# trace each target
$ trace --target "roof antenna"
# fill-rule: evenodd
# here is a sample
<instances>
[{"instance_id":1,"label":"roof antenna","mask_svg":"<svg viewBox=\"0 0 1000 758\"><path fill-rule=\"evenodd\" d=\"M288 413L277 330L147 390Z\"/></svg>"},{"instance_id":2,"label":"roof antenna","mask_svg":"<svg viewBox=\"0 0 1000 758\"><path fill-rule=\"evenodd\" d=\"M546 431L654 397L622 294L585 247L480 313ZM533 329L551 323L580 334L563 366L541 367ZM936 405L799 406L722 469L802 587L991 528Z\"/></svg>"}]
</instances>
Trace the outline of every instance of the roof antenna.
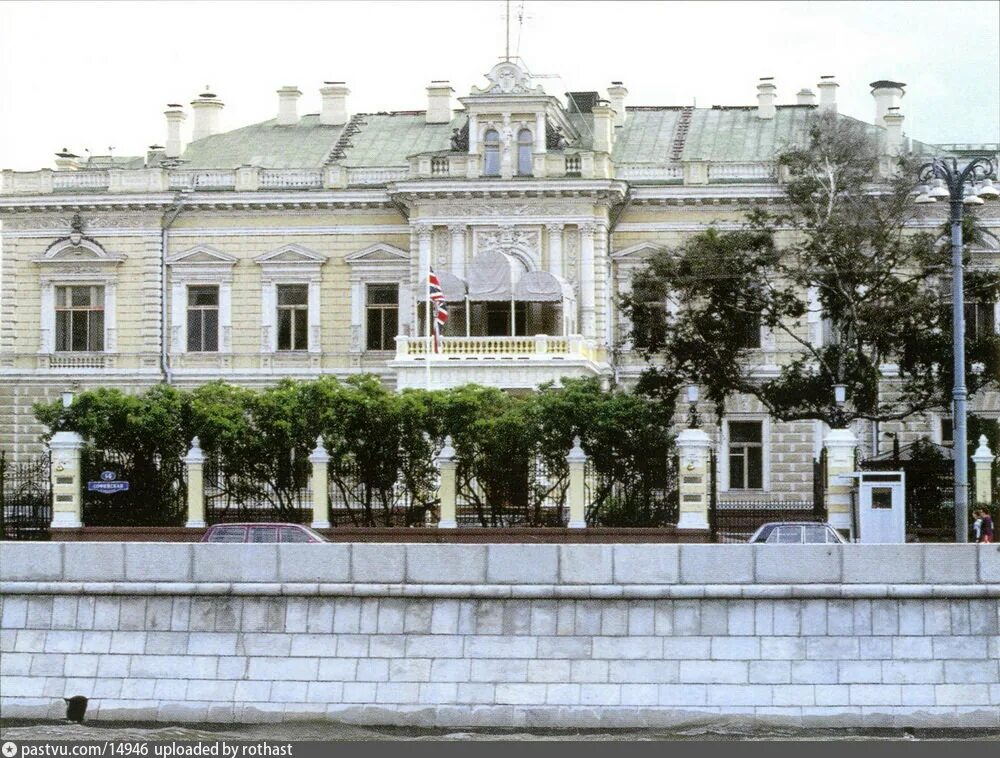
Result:
<instances>
[{"instance_id":1,"label":"roof antenna","mask_svg":"<svg viewBox=\"0 0 1000 758\"><path fill-rule=\"evenodd\" d=\"M506 30L505 53L505 61L509 62L510 60L509 48L510 36L510 0L506 0Z\"/></svg>"}]
</instances>

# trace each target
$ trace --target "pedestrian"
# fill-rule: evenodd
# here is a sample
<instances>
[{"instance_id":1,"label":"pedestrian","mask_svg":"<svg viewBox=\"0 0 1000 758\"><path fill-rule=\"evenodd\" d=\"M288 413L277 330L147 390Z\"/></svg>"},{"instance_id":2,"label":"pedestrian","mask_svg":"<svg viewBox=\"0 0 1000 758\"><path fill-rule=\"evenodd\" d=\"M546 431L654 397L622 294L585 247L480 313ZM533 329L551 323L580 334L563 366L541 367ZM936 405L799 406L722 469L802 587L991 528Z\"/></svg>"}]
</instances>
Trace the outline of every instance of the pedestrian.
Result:
<instances>
[{"instance_id":1,"label":"pedestrian","mask_svg":"<svg viewBox=\"0 0 1000 758\"><path fill-rule=\"evenodd\" d=\"M993 519L988 509L981 509L982 524L981 531L981 543L989 544L994 542L994 524Z\"/></svg>"},{"instance_id":2,"label":"pedestrian","mask_svg":"<svg viewBox=\"0 0 1000 758\"><path fill-rule=\"evenodd\" d=\"M982 533L982 527L983 523L980 509L974 509L973 512L974 521L972 525L973 538L973 542L978 543L981 541Z\"/></svg>"}]
</instances>

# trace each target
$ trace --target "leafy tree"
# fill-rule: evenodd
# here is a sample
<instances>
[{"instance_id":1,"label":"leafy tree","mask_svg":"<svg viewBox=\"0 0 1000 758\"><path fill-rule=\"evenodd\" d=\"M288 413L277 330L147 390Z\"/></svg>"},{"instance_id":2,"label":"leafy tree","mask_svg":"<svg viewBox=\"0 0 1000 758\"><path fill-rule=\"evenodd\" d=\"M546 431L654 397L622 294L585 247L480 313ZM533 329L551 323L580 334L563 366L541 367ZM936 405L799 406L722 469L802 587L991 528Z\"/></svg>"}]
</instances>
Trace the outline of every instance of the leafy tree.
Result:
<instances>
[{"instance_id":1,"label":"leafy tree","mask_svg":"<svg viewBox=\"0 0 1000 758\"><path fill-rule=\"evenodd\" d=\"M837 427L853 419L891 420L948 405L951 382L951 317L939 279L950 272L950 245L934 245L934 236L905 228L919 210L912 203L914 165L901 159L892 178L877 181L878 157L876 138L859 123L825 113L814 117L807 146L786 150L777 160L786 177L782 210L755 207L737 232L710 229L655 257L635 278L633 292L622 304L633 321L633 341L651 365L642 380L641 389L672 399L681 383L694 380L703 385L719 409L732 392L756 396L772 415L782 420L819 419ZM1000 338L988 334L967 345L968 363L983 362L987 371L967 374L970 392L1000 378ZM777 376L760 376L761 355L744 348L747 329L760 325L773 332L780 350L788 354ZM982 297L998 291L1000 275L983 273L969 276L969 295ZM827 339L813 342L808 332L809 315L827 320ZM845 384L849 401L843 412L835 406L833 385ZM664 304L669 297L679 304L676 316L668 316ZM885 367L896 367L887 393Z\"/></svg>"},{"instance_id":2,"label":"leafy tree","mask_svg":"<svg viewBox=\"0 0 1000 758\"><path fill-rule=\"evenodd\" d=\"M49 427L50 433L75 430L89 442L82 451L81 462L85 478L96 479L102 470L111 469L131 486L128 493L102 494L88 493L88 521L94 525L173 525L184 523L184 478L180 459L186 451L192 428L190 396L166 385L156 385L142 394L128 395L115 388L101 388L78 394L69 408L64 408L61 401L35 404L34 410L37 418Z\"/></svg>"}]
</instances>

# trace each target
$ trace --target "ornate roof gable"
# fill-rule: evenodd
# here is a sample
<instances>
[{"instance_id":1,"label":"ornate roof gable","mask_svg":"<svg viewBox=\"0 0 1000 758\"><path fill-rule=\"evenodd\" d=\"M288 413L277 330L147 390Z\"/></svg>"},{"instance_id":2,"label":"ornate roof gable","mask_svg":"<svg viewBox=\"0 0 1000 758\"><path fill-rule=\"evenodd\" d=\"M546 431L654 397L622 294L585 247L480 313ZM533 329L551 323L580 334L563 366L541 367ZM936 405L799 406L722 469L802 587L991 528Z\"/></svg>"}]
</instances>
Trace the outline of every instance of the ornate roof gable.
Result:
<instances>
[{"instance_id":1,"label":"ornate roof gable","mask_svg":"<svg viewBox=\"0 0 1000 758\"><path fill-rule=\"evenodd\" d=\"M471 94L476 95L545 95L544 90L541 85L533 87L530 77L527 72L511 61L502 61L494 66L486 75L491 83L485 88L472 87Z\"/></svg>"}]
</instances>

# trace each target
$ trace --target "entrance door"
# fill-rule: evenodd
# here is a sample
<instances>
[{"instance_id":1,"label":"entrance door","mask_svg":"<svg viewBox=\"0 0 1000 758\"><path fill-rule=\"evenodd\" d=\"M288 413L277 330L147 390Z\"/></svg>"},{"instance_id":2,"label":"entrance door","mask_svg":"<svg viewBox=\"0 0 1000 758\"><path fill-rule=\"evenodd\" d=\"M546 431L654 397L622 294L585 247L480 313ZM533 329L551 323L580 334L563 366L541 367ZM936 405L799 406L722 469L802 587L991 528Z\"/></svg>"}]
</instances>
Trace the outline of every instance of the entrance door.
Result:
<instances>
[{"instance_id":1,"label":"entrance door","mask_svg":"<svg viewBox=\"0 0 1000 758\"><path fill-rule=\"evenodd\" d=\"M860 507L859 511L860 527L860 542L865 543L905 543L905 530L904 491L903 474L899 472L862 475L860 486Z\"/></svg>"}]
</instances>

